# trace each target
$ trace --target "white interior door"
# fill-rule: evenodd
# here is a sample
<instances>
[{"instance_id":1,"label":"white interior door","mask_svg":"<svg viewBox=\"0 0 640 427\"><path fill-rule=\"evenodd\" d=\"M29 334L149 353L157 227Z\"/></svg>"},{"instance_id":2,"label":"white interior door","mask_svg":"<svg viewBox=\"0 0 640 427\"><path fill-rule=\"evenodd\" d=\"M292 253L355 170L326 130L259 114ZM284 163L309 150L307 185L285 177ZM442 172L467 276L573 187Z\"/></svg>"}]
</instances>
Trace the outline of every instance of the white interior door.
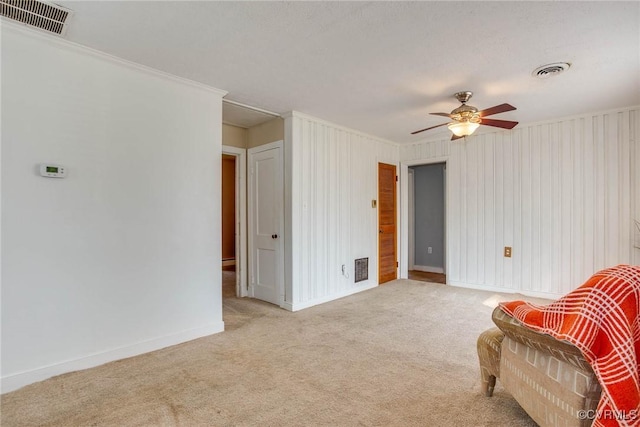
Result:
<instances>
[{"instance_id":1,"label":"white interior door","mask_svg":"<svg viewBox=\"0 0 640 427\"><path fill-rule=\"evenodd\" d=\"M284 189L283 182L282 141L258 147L249 150L250 177L249 188L249 220L250 272L250 295L255 298L282 306L284 300L283 271L283 240L282 232L284 227L283 196Z\"/></svg>"}]
</instances>

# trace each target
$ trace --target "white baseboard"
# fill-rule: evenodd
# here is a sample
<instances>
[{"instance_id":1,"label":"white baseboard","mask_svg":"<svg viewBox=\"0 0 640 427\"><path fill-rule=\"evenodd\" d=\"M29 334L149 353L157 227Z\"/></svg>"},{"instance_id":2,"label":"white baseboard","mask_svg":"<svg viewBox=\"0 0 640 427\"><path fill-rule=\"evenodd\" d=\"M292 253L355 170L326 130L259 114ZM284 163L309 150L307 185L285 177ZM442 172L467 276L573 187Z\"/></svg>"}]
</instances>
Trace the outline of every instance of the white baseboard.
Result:
<instances>
[{"instance_id":1,"label":"white baseboard","mask_svg":"<svg viewBox=\"0 0 640 427\"><path fill-rule=\"evenodd\" d=\"M377 283L373 283L367 282L366 284L330 295L302 302L296 303L289 303L287 302L281 306L281 307L290 311L297 311L311 307L317 305L342 298L350 295L377 287L378 285Z\"/></svg>"},{"instance_id":2,"label":"white baseboard","mask_svg":"<svg viewBox=\"0 0 640 427\"><path fill-rule=\"evenodd\" d=\"M458 287L489 291L510 294L519 294L532 297L554 300L561 298L564 294L559 294L547 292L533 291L519 289L515 289L507 288L496 286L490 286L474 284L470 284L462 282L454 281L448 281L449 285Z\"/></svg>"},{"instance_id":3,"label":"white baseboard","mask_svg":"<svg viewBox=\"0 0 640 427\"><path fill-rule=\"evenodd\" d=\"M113 361L134 356L153 351L224 331L224 322L217 322L202 327L184 331L169 335L102 352L89 355L79 358L31 370L5 376L0 380L1 393L6 393L30 384L50 378L57 375L90 368Z\"/></svg>"},{"instance_id":4,"label":"white baseboard","mask_svg":"<svg viewBox=\"0 0 640 427\"><path fill-rule=\"evenodd\" d=\"M444 268L440 267L422 266L418 265L414 265L412 270L418 271L436 273L444 274Z\"/></svg>"}]
</instances>

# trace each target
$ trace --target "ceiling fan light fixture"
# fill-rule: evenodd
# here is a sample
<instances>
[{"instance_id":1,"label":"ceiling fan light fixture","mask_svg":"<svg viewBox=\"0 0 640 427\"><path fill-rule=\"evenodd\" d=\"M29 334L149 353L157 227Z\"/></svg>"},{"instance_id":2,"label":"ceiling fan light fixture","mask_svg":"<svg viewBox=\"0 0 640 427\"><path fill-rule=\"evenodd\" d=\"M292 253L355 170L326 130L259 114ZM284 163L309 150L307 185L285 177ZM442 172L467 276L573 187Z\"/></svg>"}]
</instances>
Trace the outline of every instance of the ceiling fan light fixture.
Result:
<instances>
[{"instance_id":1,"label":"ceiling fan light fixture","mask_svg":"<svg viewBox=\"0 0 640 427\"><path fill-rule=\"evenodd\" d=\"M479 123L475 123L467 121L462 122L455 122L448 125L449 130L459 137L469 136L479 127Z\"/></svg>"},{"instance_id":2,"label":"ceiling fan light fixture","mask_svg":"<svg viewBox=\"0 0 640 427\"><path fill-rule=\"evenodd\" d=\"M443 126L447 126L454 135L451 140L453 140L473 134L480 125L490 126L505 129L513 129L519 122L505 120L489 119L486 117L505 112L516 110L512 105L505 103L481 110L480 111L475 107L466 104L472 95L471 91L455 93L455 97L463 104L449 113L437 112L430 113L431 115L444 116L453 120L449 123L444 123L411 132L412 135Z\"/></svg>"}]
</instances>

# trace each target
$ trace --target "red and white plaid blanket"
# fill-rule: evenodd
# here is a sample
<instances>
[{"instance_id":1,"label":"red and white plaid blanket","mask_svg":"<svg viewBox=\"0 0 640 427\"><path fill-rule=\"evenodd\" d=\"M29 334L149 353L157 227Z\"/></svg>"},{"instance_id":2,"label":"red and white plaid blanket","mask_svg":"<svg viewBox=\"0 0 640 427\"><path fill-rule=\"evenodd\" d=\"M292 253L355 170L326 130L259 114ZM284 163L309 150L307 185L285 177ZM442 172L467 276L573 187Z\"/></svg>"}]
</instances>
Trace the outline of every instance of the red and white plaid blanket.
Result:
<instances>
[{"instance_id":1,"label":"red and white plaid blanket","mask_svg":"<svg viewBox=\"0 0 640 427\"><path fill-rule=\"evenodd\" d=\"M501 303L501 308L530 328L550 335L557 339L570 342L580 350L593 369L603 389L593 426L640 426L640 266L619 265L596 273L585 284L549 305L541 306L520 301Z\"/></svg>"}]
</instances>

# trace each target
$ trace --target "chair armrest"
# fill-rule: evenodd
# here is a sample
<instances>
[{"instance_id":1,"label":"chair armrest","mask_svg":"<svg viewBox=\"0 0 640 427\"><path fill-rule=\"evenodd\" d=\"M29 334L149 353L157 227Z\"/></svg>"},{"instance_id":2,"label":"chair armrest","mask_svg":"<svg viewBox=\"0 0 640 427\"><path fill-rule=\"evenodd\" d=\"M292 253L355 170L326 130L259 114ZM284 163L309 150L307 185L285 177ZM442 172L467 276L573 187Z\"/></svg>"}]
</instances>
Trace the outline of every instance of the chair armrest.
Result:
<instances>
[{"instance_id":1,"label":"chair armrest","mask_svg":"<svg viewBox=\"0 0 640 427\"><path fill-rule=\"evenodd\" d=\"M506 336L515 341L549 354L558 359L566 362L574 366L587 371L592 371L592 369L583 356L580 350L572 344L566 341L558 340L549 335L538 332L525 326L519 321L503 311L500 307L496 307L493 312L492 319L498 328L503 331Z\"/></svg>"}]
</instances>

